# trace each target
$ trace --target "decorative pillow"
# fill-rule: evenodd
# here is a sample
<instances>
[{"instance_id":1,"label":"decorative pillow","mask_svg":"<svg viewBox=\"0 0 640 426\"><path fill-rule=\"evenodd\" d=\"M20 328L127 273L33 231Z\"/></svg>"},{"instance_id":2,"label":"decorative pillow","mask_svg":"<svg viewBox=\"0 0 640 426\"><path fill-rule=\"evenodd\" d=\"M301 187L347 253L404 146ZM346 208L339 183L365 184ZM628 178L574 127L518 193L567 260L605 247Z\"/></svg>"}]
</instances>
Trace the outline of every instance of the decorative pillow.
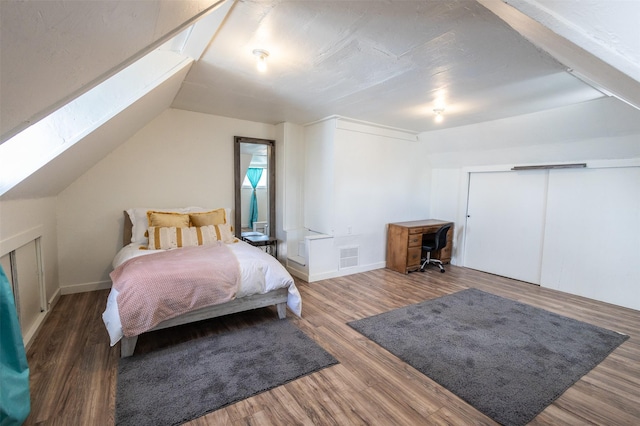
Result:
<instances>
[{"instance_id":1,"label":"decorative pillow","mask_svg":"<svg viewBox=\"0 0 640 426\"><path fill-rule=\"evenodd\" d=\"M207 210L200 207L191 206L193 207L181 208L132 208L126 210L132 224L132 235L131 242L134 243L147 244L146 236L147 237L148 220L147 213L148 211L185 213L206 211Z\"/></svg>"},{"instance_id":2,"label":"decorative pillow","mask_svg":"<svg viewBox=\"0 0 640 426\"><path fill-rule=\"evenodd\" d=\"M153 250L158 249L170 249L182 247L204 245L212 244L220 240L219 233L214 225L200 227L159 227L151 226L148 228L149 236L149 243L148 248Z\"/></svg>"},{"instance_id":3,"label":"decorative pillow","mask_svg":"<svg viewBox=\"0 0 640 426\"><path fill-rule=\"evenodd\" d=\"M189 227L189 215L184 213L172 212L166 212L148 211L147 214L149 227L174 227L176 228Z\"/></svg>"},{"instance_id":4,"label":"decorative pillow","mask_svg":"<svg viewBox=\"0 0 640 426\"><path fill-rule=\"evenodd\" d=\"M226 211L222 208L206 212L192 213L189 214L191 225L196 227L201 226L227 224L226 215Z\"/></svg>"},{"instance_id":5,"label":"decorative pillow","mask_svg":"<svg viewBox=\"0 0 640 426\"><path fill-rule=\"evenodd\" d=\"M235 237L232 231L234 229L228 223L213 225L216 231L218 239L225 243L229 244L230 243L234 243L238 241Z\"/></svg>"}]
</instances>

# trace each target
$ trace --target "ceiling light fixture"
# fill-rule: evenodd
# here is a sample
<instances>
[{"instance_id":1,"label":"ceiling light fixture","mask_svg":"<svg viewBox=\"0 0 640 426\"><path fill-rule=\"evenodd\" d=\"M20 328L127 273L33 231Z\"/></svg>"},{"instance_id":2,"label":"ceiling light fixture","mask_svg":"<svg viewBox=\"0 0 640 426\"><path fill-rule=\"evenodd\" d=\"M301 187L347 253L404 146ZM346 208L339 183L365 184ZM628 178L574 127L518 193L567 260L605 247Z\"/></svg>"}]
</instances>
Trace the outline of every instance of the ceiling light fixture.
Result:
<instances>
[{"instance_id":1,"label":"ceiling light fixture","mask_svg":"<svg viewBox=\"0 0 640 426\"><path fill-rule=\"evenodd\" d=\"M436 115L434 120L435 120L436 123L439 123L443 121L443 116L444 108L436 108L432 110Z\"/></svg>"},{"instance_id":2,"label":"ceiling light fixture","mask_svg":"<svg viewBox=\"0 0 640 426\"><path fill-rule=\"evenodd\" d=\"M257 57L257 67L258 71L262 72L266 72L267 66L266 60L269 55L269 52L265 50L261 49L256 49L252 51L253 55Z\"/></svg>"}]
</instances>

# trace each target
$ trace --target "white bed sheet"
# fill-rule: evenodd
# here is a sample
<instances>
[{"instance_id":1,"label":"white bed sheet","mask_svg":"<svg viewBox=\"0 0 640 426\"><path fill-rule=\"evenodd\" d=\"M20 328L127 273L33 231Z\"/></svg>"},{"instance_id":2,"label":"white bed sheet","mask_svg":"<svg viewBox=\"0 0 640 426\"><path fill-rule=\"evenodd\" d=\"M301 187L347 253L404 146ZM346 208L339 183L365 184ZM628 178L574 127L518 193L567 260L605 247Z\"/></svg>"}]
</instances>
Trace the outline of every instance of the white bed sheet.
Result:
<instances>
[{"instance_id":1,"label":"white bed sheet","mask_svg":"<svg viewBox=\"0 0 640 426\"><path fill-rule=\"evenodd\" d=\"M265 252L242 241L227 245L238 259L241 271L241 283L236 298L257 294L263 294L279 288L288 288L288 295L287 306L296 316L301 316L301 298L293 279L286 269L273 257ZM112 288L107 300L107 305L102 317L110 338L110 343L113 347L123 336L117 302L118 291ZM163 250L140 250L140 243L132 243L120 249L113 261L114 269L129 259L162 251Z\"/></svg>"}]
</instances>

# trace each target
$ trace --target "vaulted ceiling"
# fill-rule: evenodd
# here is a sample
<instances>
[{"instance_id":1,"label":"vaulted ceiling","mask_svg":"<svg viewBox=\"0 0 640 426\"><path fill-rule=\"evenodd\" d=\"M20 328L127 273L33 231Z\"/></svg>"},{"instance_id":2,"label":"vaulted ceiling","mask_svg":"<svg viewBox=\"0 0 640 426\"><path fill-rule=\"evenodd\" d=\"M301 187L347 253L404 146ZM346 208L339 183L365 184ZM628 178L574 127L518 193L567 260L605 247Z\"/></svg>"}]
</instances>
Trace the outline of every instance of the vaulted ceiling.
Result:
<instances>
[{"instance_id":1,"label":"vaulted ceiling","mask_svg":"<svg viewBox=\"0 0 640 426\"><path fill-rule=\"evenodd\" d=\"M339 115L418 132L485 121L558 107L604 96L566 70L572 65L561 62L519 33L490 9L506 6L500 0L380 1L345 1L237 0L202 58L192 68L173 102L172 107L269 123L288 121L303 124L331 115ZM3 140L103 79L173 35L217 4L217 0L157 0L31 1L3 0L0 5L2 23L0 80L2 93L0 108ZM541 0L535 1L513 0L509 2L568 38L590 48L633 79L640 80L640 39L636 25L640 16L639 2L622 0L612 3ZM257 73L252 49L264 49L269 52L267 73ZM436 127L432 120L433 109L444 103L446 121Z\"/></svg>"},{"instance_id":2,"label":"vaulted ceiling","mask_svg":"<svg viewBox=\"0 0 640 426\"><path fill-rule=\"evenodd\" d=\"M305 124L334 114L418 132L446 126L469 124L548 109L593 99L603 95L566 72L567 67L536 47L485 7L473 0L379 2L363 1L318 1L314 2L282 1L238 2L202 58L193 66L173 104L177 108L271 123L286 121ZM268 72L258 73L252 52L255 48L268 50ZM433 108L444 106L446 120L439 125L433 122Z\"/></svg>"},{"instance_id":3,"label":"vaulted ceiling","mask_svg":"<svg viewBox=\"0 0 640 426\"><path fill-rule=\"evenodd\" d=\"M121 0L0 0L0 121L2 142L132 63L205 13L220 0L147 0L143 1Z\"/></svg>"},{"instance_id":4,"label":"vaulted ceiling","mask_svg":"<svg viewBox=\"0 0 640 426\"><path fill-rule=\"evenodd\" d=\"M477 123L571 105L611 95L640 108L640 1L628 0L582 2L578 0L373 0L369 1L313 0L106 0L0 0L0 123L3 142L160 46L180 52L183 30L215 10L223 10L222 25L199 26L205 49L182 80L161 86L144 99L163 99L130 109L85 138L94 142L74 145L75 154L34 174L32 181L53 186L45 193L54 194L140 128L163 108L171 107L273 124L286 121L305 125L333 114L419 133L426 131ZM263 73L256 71L253 49L268 50L268 71ZM72 176L53 184L49 176L75 169ZM444 122L435 124L433 108L444 108ZM43 195L34 189L29 196ZM74 158L87 159L81 165Z\"/></svg>"}]
</instances>

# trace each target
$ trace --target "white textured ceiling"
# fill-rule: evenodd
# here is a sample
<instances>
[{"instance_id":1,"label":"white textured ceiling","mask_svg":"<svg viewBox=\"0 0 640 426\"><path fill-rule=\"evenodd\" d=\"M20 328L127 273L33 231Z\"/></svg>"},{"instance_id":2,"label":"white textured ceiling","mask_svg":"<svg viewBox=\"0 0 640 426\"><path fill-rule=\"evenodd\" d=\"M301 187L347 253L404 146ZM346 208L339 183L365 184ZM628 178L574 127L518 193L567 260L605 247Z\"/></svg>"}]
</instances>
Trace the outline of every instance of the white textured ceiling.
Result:
<instances>
[{"instance_id":1,"label":"white textured ceiling","mask_svg":"<svg viewBox=\"0 0 640 426\"><path fill-rule=\"evenodd\" d=\"M566 67L525 39L481 4L504 3L500 0L369 0L365 1L291 0L237 0L219 33L214 38L203 58L194 65L173 102L172 107L269 123L287 121L303 124L334 114L418 132L485 121L582 102L602 95L566 72ZM73 98L154 45L211 6L216 0L0 0L0 122L3 141L25 126ZM594 1L560 0L506 0L574 42L589 39L581 48L597 45L603 57L626 58L628 76L637 71L637 25L629 25L640 14L639 0ZM268 73L257 74L251 50L261 47L270 51ZM442 93L445 104L445 121L436 127L432 119L435 99Z\"/></svg>"},{"instance_id":2,"label":"white textured ceiling","mask_svg":"<svg viewBox=\"0 0 640 426\"><path fill-rule=\"evenodd\" d=\"M178 108L269 123L288 121L303 124L332 115L338 115L418 132L491 120L554 108L593 99L603 95L567 73L565 66L534 46L482 5L470 0L416 1L263 1L237 1L202 58L192 68L172 105ZM269 50L268 71L262 74L257 71L252 49ZM445 120L440 125L433 122L433 110L440 95L445 101Z\"/></svg>"}]
</instances>

